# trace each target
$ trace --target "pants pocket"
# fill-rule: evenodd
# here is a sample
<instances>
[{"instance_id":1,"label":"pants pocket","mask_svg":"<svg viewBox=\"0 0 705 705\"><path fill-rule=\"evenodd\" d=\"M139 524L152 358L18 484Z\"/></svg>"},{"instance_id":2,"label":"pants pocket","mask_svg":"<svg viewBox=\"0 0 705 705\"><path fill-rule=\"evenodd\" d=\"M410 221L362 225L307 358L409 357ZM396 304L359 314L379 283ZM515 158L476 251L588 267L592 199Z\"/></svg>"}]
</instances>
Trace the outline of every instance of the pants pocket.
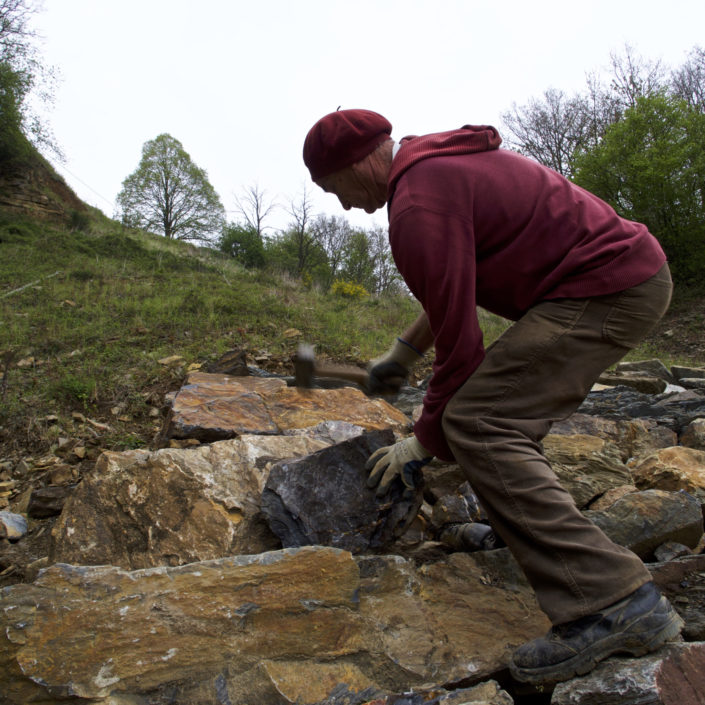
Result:
<instances>
[{"instance_id":1,"label":"pants pocket","mask_svg":"<svg viewBox=\"0 0 705 705\"><path fill-rule=\"evenodd\" d=\"M653 329L666 312L670 303L672 291L672 284L668 268L665 264L663 269L647 281L623 292L617 297L604 321L603 334L606 339L615 344L628 348L635 348Z\"/></svg>"}]
</instances>

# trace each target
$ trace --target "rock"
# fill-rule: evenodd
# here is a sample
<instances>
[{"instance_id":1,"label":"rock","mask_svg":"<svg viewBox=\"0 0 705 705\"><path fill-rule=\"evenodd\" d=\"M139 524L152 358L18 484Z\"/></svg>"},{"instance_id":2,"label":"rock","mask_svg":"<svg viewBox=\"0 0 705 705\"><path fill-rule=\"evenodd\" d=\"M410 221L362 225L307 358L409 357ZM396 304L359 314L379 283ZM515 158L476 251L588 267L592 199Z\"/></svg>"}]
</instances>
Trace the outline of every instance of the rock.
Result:
<instances>
[{"instance_id":1,"label":"rock","mask_svg":"<svg viewBox=\"0 0 705 705\"><path fill-rule=\"evenodd\" d=\"M67 499L73 491L75 485L52 486L34 489L30 496L27 511L29 517L34 518L46 518L60 514Z\"/></svg>"},{"instance_id":2,"label":"rock","mask_svg":"<svg viewBox=\"0 0 705 705\"><path fill-rule=\"evenodd\" d=\"M640 489L658 489L675 492L683 490L697 497L701 502L705 502L705 450L699 450L677 446L660 450L633 464L631 468L634 484Z\"/></svg>"},{"instance_id":3,"label":"rock","mask_svg":"<svg viewBox=\"0 0 705 705\"><path fill-rule=\"evenodd\" d=\"M81 567L57 564L42 572L34 584L11 586L0 592L0 682L5 688L3 703L52 702L72 697L96 703L167 702L205 705L209 703L306 704L324 700L340 681L350 689L401 692L430 683L452 683L471 678L478 683L503 670L513 648L549 628L529 589L500 561L494 568L503 572L503 585L493 584L491 555L484 554L484 565L459 552L436 564L416 568L412 562L391 556L353 558L349 552L323 547L308 547L247 556L232 557L171 568L158 568L129 572L110 566Z\"/></svg>"},{"instance_id":4,"label":"rock","mask_svg":"<svg viewBox=\"0 0 705 705\"><path fill-rule=\"evenodd\" d=\"M639 491L635 485L623 485L609 490L589 505L589 509L597 511L609 508L617 501L626 495L630 493Z\"/></svg>"},{"instance_id":5,"label":"rock","mask_svg":"<svg viewBox=\"0 0 705 705\"><path fill-rule=\"evenodd\" d=\"M431 518L431 523L434 529L439 530L446 524L462 524L480 521L484 516L477 498L468 482L463 482L454 493L442 496L433 506Z\"/></svg>"},{"instance_id":6,"label":"rock","mask_svg":"<svg viewBox=\"0 0 705 705\"><path fill-rule=\"evenodd\" d=\"M27 532L28 528L27 521L22 515L6 511L0 511L0 538L5 538L11 541L16 541L23 537Z\"/></svg>"},{"instance_id":7,"label":"rock","mask_svg":"<svg viewBox=\"0 0 705 705\"><path fill-rule=\"evenodd\" d=\"M671 561L684 556L693 554L690 548L679 543L669 541L656 548L654 552L654 557L657 562L664 562Z\"/></svg>"},{"instance_id":8,"label":"rock","mask_svg":"<svg viewBox=\"0 0 705 705\"><path fill-rule=\"evenodd\" d=\"M661 425L651 419L612 419L587 414L575 413L565 420L554 424L550 434L567 435L582 434L594 436L613 441L620 448L622 460L626 462L629 458L647 453L660 448L676 445L678 440L676 433L668 427Z\"/></svg>"},{"instance_id":9,"label":"rock","mask_svg":"<svg viewBox=\"0 0 705 705\"><path fill-rule=\"evenodd\" d=\"M672 366L671 369L672 374L676 381L679 382L683 379L705 379L705 368L697 368L682 366Z\"/></svg>"},{"instance_id":10,"label":"rock","mask_svg":"<svg viewBox=\"0 0 705 705\"><path fill-rule=\"evenodd\" d=\"M684 446L699 450L705 450L705 418L698 418L690 422L681 435L681 442Z\"/></svg>"},{"instance_id":11,"label":"rock","mask_svg":"<svg viewBox=\"0 0 705 705\"><path fill-rule=\"evenodd\" d=\"M703 534L703 515L700 502L694 497L684 492L667 492L660 490L646 490L625 495L606 510L598 511L589 510L584 513L616 543L630 549L644 560L652 560L657 547L669 541L681 543L691 548L697 545Z\"/></svg>"},{"instance_id":12,"label":"rock","mask_svg":"<svg viewBox=\"0 0 705 705\"><path fill-rule=\"evenodd\" d=\"M603 385L626 386L630 387L644 394L659 394L665 391L668 383L659 377L649 375L630 372L622 373L603 373L598 379L598 383Z\"/></svg>"},{"instance_id":13,"label":"rock","mask_svg":"<svg viewBox=\"0 0 705 705\"><path fill-rule=\"evenodd\" d=\"M681 378L680 383L684 388L689 389L705 390L705 379L699 377L697 378Z\"/></svg>"},{"instance_id":14,"label":"rock","mask_svg":"<svg viewBox=\"0 0 705 705\"><path fill-rule=\"evenodd\" d=\"M512 705L514 701L508 693L502 689L496 681L490 680L470 688L461 688L450 692L443 688L415 688L413 692L408 692L401 694L394 694L386 693L374 688L368 688L361 691L351 691L345 684L334 688L330 696L314 705Z\"/></svg>"},{"instance_id":15,"label":"rock","mask_svg":"<svg viewBox=\"0 0 705 705\"><path fill-rule=\"evenodd\" d=\"M208 373L224 374L236 376L248 376L250 373L247 364L246 354L245 350L236 349L225 352L217 361L208 365L204 370Z\"/></svg>"},{"instance_id":16,"label":"rock","mask_svg":"<svg viewBox=\"0 0 705 705\"><path fill-rule=\"evenodd\" d=\"M705 686L705 643L672 643L652 654L638 659L630 658L611 658L601 664L590 674L555 686L550 705L637 705L641 704L666 705L699 705L704 702Z\"/></svg>"},{"instance_id":17,"label":"rock","mask_svg":"<svg viewBox=\"0 0 705 705\"><path fill-rule=\"evenodd\" d=\"M659 378L667 382L672 384L677 381L672 372L658 359L652 359L641 361L624 361L617 364L615 370L617 374L624 373L631 374L635 373L644 374Z\"/></svg>"},{"instance_id":18,"label":"rock","mask_svg":"<svg viewBox=\"0 0 705 705\"><path fill-rule=\"evenodd\" d=\"M102 453L92 472L78 486L52 531L50 553L51 561L87 565L110 564L128 569L145 568L162 565L177 565L231 555L256 553L282 547L279 540L271 533L260 510L260 497L272 465L282 459L304 456L330 445L330 439L302 436L244 436L237 439L186 449L139 450Z\"/></svg>"},{"instance_id":19,"label":"rock","mask_svg":"<svg viewBox=\"0 0 705 705\"><path fill-rule=\"evenodd\" d=\"M614 443L593 436L579 435L573 436L550 434L543 441L544 452L561 484L573 497L579 508L587 507L591 501L610 489L631 483L631 476L627 467L622 461L619 449Z\"/></svg>"},{"instance_id":20,"label":"rock","mask_svg":"<svg viewBox=\"0 0 705 705\"><path fill-rule=\"evenodd\" d=\"M404 431L408 429L409 419L384 400L367 398L360 390L350 387L331 390L316 389L303 391L288 387L284 380L276 378L241 377L195 372L188 376L187 382L175 396L162 433L163 438L194 438L207 442L236 437L243 434L277 435L289 430L310 427L324 421L340 421L352 423L370 430L388 428Z\"/></svg>"},{"instance_id":21,"label":"rock","mask_svg":"<svg viewBox=\"0 0 705 705\"><path fill-rule=\"evenodd\" d=\"M366 486L368 474L364 466L369 456L377 449L394 443L394 436L391 430L368 433L296 460L278 463L272 467L262 494L261 508L273 533L277 535L285 548L306 545L328 545L358 553L385 551L401 535L418 513L423 497L420 485L416 491L406 490L400 478L396 478L385 497L377 498L375 488L371 489Z\"/></svg>"},{"instance_id":22,"label":"rock","mask_svg":"<svg viewBox=\"0 0 705 705\"><path fill-rule=\"evenodd\" d=\"M683 638L687 641L705 641L705 554L693 554L664 562L647 564L654 581L668 598L685 622L685 626L682 632Z\"/></svg>"},{"instance_id":23,"label":"rock","mask_svg":"<svg viewBox=\"0 0 705 705\"><path fill-rule=\"evenodd\" d=\"M435 460L423 468L424 482L424 492L427 499L433 505L443 497L455 494L460 486L468 480L459 465L444 463L441 461Z\"/></svg>"},{"instance_id":24,"label":"rock","mask_svg":"<svg viewBox=\"0 0 705 705\"><path fill-rule=\"evenodd\" d=\"M596 415L613 419L625 419L634 418L651 419L679 434L694 418L705 417L705 393L694 390L662 394L656 397L638 392L623 386L619 386L597 392L591 392L578 409L580 413Z\"/></svg>"}]
</instances>

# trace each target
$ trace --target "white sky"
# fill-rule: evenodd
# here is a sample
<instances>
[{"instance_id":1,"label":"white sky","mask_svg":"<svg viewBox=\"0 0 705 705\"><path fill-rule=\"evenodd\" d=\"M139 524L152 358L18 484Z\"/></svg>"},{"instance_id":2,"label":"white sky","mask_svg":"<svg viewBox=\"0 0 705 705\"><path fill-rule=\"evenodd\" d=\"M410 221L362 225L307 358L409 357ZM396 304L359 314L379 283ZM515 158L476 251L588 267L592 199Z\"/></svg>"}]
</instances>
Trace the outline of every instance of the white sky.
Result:
<instances>
[{"instance_id":1,"label":"white sky","mask_svg":"<svg viewBox=\"0 0 705 705\"><path fill-rule=\"evenodd\" d=\"M677 68L695 45L705 46L705 2L701 0L582 0L494 0L154 0L45 0L45 9L32 24L45 38L39 49L45 61L61 71L54 107L47 117L67 161L57 168L82 199L111 216L123 180L138 167L143 143L166 131L181 142L195 163L206 171L232 220L236 194L254 183L285 205L299 198L306 183L317 211L345 215L335 199L312 185L301 159L302 141L314 121L337 108L368 108L384 114L394 126L393 137L457 128L467 123L500 125L500 114L552 87L571 93L584 90L586 73L607 70L610 52L622 53L626 43L639 55ZM356 226L386 225L386 212L345 214ZM282 210L269 223L283 228L291 218Z\"/></svg>"}]
</instances>

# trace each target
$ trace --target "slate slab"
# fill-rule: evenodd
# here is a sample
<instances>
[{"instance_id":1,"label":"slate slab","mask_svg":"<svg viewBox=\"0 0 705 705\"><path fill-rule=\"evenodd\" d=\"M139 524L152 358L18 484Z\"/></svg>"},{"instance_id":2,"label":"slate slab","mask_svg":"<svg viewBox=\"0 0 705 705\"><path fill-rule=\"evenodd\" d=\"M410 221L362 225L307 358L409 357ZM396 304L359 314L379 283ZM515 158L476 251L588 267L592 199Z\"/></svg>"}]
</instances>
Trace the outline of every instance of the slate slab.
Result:
<instances>
[{"instance_id":1,"label":"slate slab","mask_svg":"<svg viewBox=\"0 0 705 705\"><path fill-rule=\"evenodd\" d=\"M308 545L325 545L348 550L353 553L376 552L383 550L402 534L417 514L423 500L421 482L415 491L407 490L398 479L383 498L376 498L374 489L366 487L368 473L364 468L366 460L377 448L394 444L394 436L391 430L370 432L297 460L281 462L273 466L262 494L261 507L271 529L280 539L284 548Z\"/></svg>"}]
</instances>

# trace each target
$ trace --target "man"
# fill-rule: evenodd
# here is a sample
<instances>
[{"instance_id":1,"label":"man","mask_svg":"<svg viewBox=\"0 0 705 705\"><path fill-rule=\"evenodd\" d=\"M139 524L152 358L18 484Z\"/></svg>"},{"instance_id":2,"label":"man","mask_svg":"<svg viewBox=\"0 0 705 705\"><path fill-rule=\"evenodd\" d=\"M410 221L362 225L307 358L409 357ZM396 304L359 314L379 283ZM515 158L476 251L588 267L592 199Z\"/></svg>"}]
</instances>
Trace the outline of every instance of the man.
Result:
<instances>
[{"instance_id":1,"label":"man","mask_svg":"<svg viewBox=\"0 0 705 705\"><path fill-rule=\"evenodd\" d=\"M672 286L664 252L643 225L621 219L609 205L550 170L511 151L498 149L502 140L492 126L474 126L393 142L389 121L368 110L341 110L325 116L314 125L304 141L304 160L315 183L338 197L345 210L355 206L371 213L388 203L390 245L399 271L425 311L384 356L370 364L372 391L396 390L413 364L433 345L436 355L422 413L411 437L374 453L369 462L370 484L383 493L397 474L409 484L415 471L436 456L460 464L494 528L520 563L553 627L548 634L516 649L509 665L515 678L535 683L557 682L591 670L598 661L618 651L640 656L678 636L683 624L636 555L612 542L579 512L569 494L559 484L539 445L553 423L574 413L601 372L638 344L668 309ZM512 327L485 351L476 314L476 305L515 321Z\"/></svg>"}]
</instances>

